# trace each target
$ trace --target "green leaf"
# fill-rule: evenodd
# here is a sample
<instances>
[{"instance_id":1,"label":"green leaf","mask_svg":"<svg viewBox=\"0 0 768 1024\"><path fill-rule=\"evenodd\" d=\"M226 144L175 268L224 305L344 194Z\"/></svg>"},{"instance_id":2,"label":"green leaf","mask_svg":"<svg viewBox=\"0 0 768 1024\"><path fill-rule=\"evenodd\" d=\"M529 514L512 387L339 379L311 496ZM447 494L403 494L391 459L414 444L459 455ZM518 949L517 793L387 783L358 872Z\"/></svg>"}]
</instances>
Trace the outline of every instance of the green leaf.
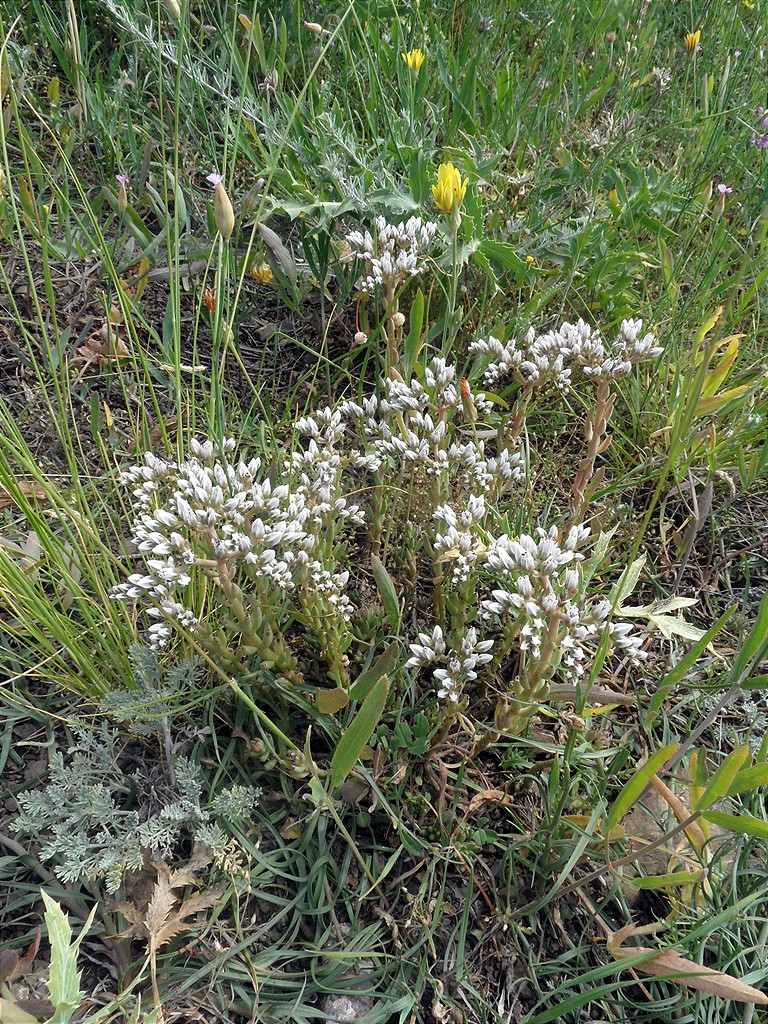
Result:
<instances>
[{"instance_id":1,"label":"green leaf","mask_svg":"<svg viewBox=\"0 0 768 1024\"><path fill-rule=\"evenodd\" d=\"M409 381L424 340L422 336L423 323L424 319L425 302L423 290L419 288L416 293L411 306L409 332L404 344L404 351L403 366L405 379Z\"/></svg>"},{"instance_id":2,"label":"green leaf","mask_svg":"<svg viewBox=\"0 0 768 1024\"><path fill-rule=\"evenodd\" d=\"M345 779L356 763L380 719L384 709L388 693L389 681L388 676L382 676L373 687L347 729L342 736L334 753L331 763L331 785L333 790Z\"/></svg>"},{"instance_id":3,"label":"green leaf","mask_svg":"<svg viewBox=\"0 0 768 1024\"><path fill-rule=\"evenodd\" d=\"M318 710L324 714L334 714L349 704L349 696L345 690L339 686L333 689L318 689L315 694L316 705Z\"/></svg>"},{"instance_id":4,"label":"green leaf","mask_svg":"<svg viewBox=\"0 0 768 1024\"><path fill-rule=\"evenodd\" d=\"M384 675L391 676L397 668L401 652L398 641L392 641L371 666L363 670L350 687L349 692L350 700L356 701L363 700L368 694L376 682Z\"/></svg>"},{"instance_id":5,"label":"green leaf","mask_svg":"<svg viewBox=\"0 0 768 1024\"><path fill-rule=\"evenodd\" d=\"M703 875L703 871L697 871L693 872L676 872L661 876L649 876L630 879L630 885L634 888L640 890L653 890L663 888L694 884L700 880Z\"/></svg>"},{"instance_id":6,"label":"green leaf","mask_svg":"<svg viewBox=\"0 0 768 1024\"><path fill-rule=\"evenodd\" d=\"M741 684L742 688L746 690L756 690L768 688L768 675L761 675L759 676L755 676L748 679Z\"/></svg>"},{"instance_id":7,"label":"green leaf","mask_svg":"<svg viewBox=\"0 0 768 1024\"><path fill-rule=\"evenodd\" d=\"M657 772L672 756L678 749L678 744L671 744L654 753L649 759L624 786L614 801L604 824L601 830L604 835L609 835L612 829L632 807L640 797L651 779Z\"/></svg>"},{"instance_id":8,"label":"green leaf","mask_svg":"<svg viewBox=\"0 0 768 1024\"><path fill-rule=\"evenodd\" d=\"M38 1019L26 1011L16 1003L4 998L0 998L0 1021L4 1024L38 1024Z\"/></svg>"},{"instance_id":9,"label":"green leaf","mask_svg":"<svg viewBox=\"0 0 768 1024\"><path fill-rule=\"evenodd\" d=\"M728 793L734 781L746 762L751 761L751 749L747 746L743 746L732 751L726 758L720 767L711 778L703 794L692 810L702 810L709 807Z\"/></svg>"},{"instance_id":10,"label":"green leaf","mask_svg":"<svg viewBox=\"0 0 768 1024\"><path fill-rule=\"evenodd\" d=\"M372 569L380 597L385 610L390 627L395 634L399 631L401 616L400 604L392 578L378 556L372 555Z\"/></svg>"},{"instance_id":11,"label":"green leaf","mask_svg":"<svg viewBox=\"0 0 768 1024\"><path fill-rule=\"evenodd\" d=\"M90 927L97 908L94 907L80 934L76 940L72 941L72 932L69 924L68 915L63 912L59 904L44 891L40 892L46 908L45 919L51 950L51 957L49 977L47 984L51 1000L55 1008L55 1013L47 1024L66 1024L80 1005L84 993L80 989L80 974L77 970L77 953L80 943Z\"/></svg>"},{"instance_id":12,"label":"green leaf","mask_svg":"<svg viewBox=\"0 0 768 1024\"><path fill-rule=\"evenodd\" d=\"M620 608L623 603L634 591L636 587L641 573L646 561L646 556L642 555L625 568L620 578L614 586L611 595L611 602L623 613Z\"/></svg>"},{"instance_id":13,"label":"green leaf","mask_svg":"<svg viewBox=\"0 0 768 1024\"><path fill-rule=\"evenodd\" d=\"M760 787L768 784L768 763L763 762L747 768L739 772L732 781L726 795L732 797L742 793L749 792Z\"/></svg>"},{"instance_id":14,"label":"green leaf","mask_svg":"<svg viewBox=\"0 0 768 1024\"><path fill-rule=\"evenodd\" d=\"M735 815L727 813L714 811L705 811L702 816L706 820L730 831L763 839L768 839L768 822L748 815Z\"/></svg>"},{"instance_id":15,"label":"green leaf","mask_svg":"<svg viewBox=\"0 0 768 1024\"><path fill-rule=\"evenodd\" d=\"M487 258L490 262L495 264L504 270L511 271L520 276L525 276L529 268L524 259L519 256L515 247L508 243L500 242L484 238L477 246L477 251Z\"/></svg>"}]
</instances>

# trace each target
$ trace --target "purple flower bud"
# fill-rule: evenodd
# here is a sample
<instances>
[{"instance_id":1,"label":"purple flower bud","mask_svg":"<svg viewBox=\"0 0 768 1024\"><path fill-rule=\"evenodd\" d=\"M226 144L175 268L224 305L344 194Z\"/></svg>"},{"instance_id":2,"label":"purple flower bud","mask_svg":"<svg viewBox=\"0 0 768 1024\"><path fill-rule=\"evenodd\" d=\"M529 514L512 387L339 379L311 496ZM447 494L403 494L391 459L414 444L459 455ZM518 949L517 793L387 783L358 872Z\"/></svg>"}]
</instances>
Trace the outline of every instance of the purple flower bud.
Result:
<instances>
[{"instance_id":1,"label":"purple flower bud","mask_svg":"<svg viewBox=\"0 0 768 1024\"><path fill-rule=\"evenodd\" d=\"M210 183L213 188L215 188L223 182L223 176L215 171L206 176L206 181Z\"/></svg>"}]
</instances>

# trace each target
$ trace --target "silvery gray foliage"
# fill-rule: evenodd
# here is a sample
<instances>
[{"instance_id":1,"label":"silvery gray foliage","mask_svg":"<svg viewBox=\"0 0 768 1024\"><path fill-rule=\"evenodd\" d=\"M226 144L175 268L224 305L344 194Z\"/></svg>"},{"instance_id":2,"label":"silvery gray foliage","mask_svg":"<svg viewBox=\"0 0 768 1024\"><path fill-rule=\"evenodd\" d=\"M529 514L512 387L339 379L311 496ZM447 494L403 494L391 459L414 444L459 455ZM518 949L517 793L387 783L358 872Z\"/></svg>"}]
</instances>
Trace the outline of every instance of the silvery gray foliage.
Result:
<instances>
[{"instance_id":1,"label":"silvery gray foliage","mask_svg":"<svg viewBox=\"0 0 768 1024\"><path fill-rule=\"evenodd\" d=\"M147 815L142 805L137 778L124 775L117 760L124 741L104 724L100 730L74 727L75 742L65 754L58 750L52 755L47 786L17 795L20 812L11 826L16 833L34 835L41 845L40 859L55 863L55 874L64 882L103 879L110 895L119 889L125 871L142 869L145 850L158 851L168 857L181 837L191 834L195 840L208 843L219 833L223 838L221 849L214 848L214 856L223 855L229 839L221 825L251 816L261 793L257 788L237 785L221 791L209 807L202 803L203 781L202 768L187 758L175 759L176 790L157 812Z\"/></svg>"},{"instance_id":2,"label":"silvery gray foliage","mask_svg":"<svg viewBox=\"0 0 768 1024\"><path fill-rule=\"evenodd\" d=\"M141 735L149 735L163 731L168 718L175 710L175 697L195 689L202 665L199 658L185 659L175 663L166 670L162 669L156 652L149 648L134 644L129 651L134 677L132 689L118 687L108 692L99 702L99 710L120 723L124 723L131 732Z\"/></svg>"}]
</instances>

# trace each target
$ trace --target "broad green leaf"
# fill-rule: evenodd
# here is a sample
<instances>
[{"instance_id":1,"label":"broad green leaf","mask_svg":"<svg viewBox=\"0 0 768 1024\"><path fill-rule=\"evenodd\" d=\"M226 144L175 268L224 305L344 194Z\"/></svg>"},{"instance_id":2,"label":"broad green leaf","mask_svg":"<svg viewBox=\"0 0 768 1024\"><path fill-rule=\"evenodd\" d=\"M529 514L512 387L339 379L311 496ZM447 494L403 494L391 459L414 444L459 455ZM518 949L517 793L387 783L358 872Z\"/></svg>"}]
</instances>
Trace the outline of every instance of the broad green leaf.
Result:
<instances>
[{"instance_id":1,"label":"broad green leaf","mask_svg":"<svg viewBox=\"0 0 768 1024\"><path fill-rule=\"evenodd\" d=\"M642 555L624 569L620 578L614 586L611 595L611 601L614 606L620 607L623 603L635 590L646 561L646 555Z\"/></svg>"},{"instance_id":2,"label":"broad green leaf","mask_svg":"<svg viewBox=\"0 0 768 1024\"><path fill-rule=\"evenodd\" d=\"M494 241L490 239L484 239L477 245L477 250L489 260L504 270L512 271L519 275L526 275L530 266L519 256L515 247L509 243Z\"/></svg>"},{"instance_id":3,"label":"broad green leaf","mask_svg":"<svg viewBox=\"0 0 768 1024\"><path fill-rule=\"evenodd\" d=\"M748 815L735 815L723 812L713 811L705 811L702 816L706 820L730 831L763 839L768 839L768 822Z\"/></svg>"},{"instance_id":4,"label":"broad green leaf","mask_svg":"<svg viewBox=\"0 0 768 1024\"><path fill-rule=\"evenodd\" d=\"M333 790L345 779L356 763L380 719L384 709L388 693L389 681L388 676L383 676L373 687L347 729L342 736L334 753L331 763L331 785Z\"/></svg>"},{"instance_id":5,"label":"broad green leaf","mask_svg":"<svg viewBox=\"0 0 768 1024\"><path fill-rule=\"evenodd\" d=\"M51 950L51 957L49 977L47 984L51 1000L55 1008L55 1013L47 1024L66 1024L80 1005L83 995L80 989L80 974L77 970L77 953L80 943L89 929L98 908L94 907L79 936L73 941L68 915L63 912L59 904L44 891L40 891L46 908L45 919Z\"/></svg>"},{"instance_id":6,"label":"broad green leaf","mask_svg":"<svg viewBox=\"0 0 768 1024\"><path fill-rule=\"evenodd\" d=\"M38 1019L23 1009L14 1002L4 998L0 998L0 1021L4 1024L38 1024Z\"/></svg>"},{"instance_id":7,"label":"broad green leaf","mask_svg":"<svg viewBox=\"0 0 768 1024\"><path fill-rule=\"evenodd\" d=\"M611 540L619 527L614 527L606 531L601 531L596 541L590 561L598 564L602 562L608 551Z\"/></svg>"},{"instance_id":8,"label":"broad green leaf","mask_svg":"<svg viewBox=\"0 0 768 1024\"><path fill-rule=\"evenodd\" d=\"M400 605L393 581L384 565L377 555L372 555L372 569L380 597L386 613L388 621L393 633L397 633L399 630L401 615Z\"/></svg>"},{"instance_id":9,"label":"broad green leaf","mask_svg":"<svg viewBox=\"0 0 768 1024\"><path fill-rule=\"evenodd\" d=\"M316 705L318 710L324 714L334 714L349 704L349 695L342 687L337 687L333 689L318 689L315 694Z\"/></svg>"},{"instance_id":10,"label":"broad green leaf","mask_svg":"<svg viewBox=\"0 0 768 1024\"><path fill-rule=\"evenodd\" d=\"M726 795L732 797L742 793L749 792L762 786L768 785L768 763L764 762L744 769L738 773L731 783Z\"/></svg>"},{"instance_id":11,"label":"broad green leaf","mask_svg":"<svg viewBox=\"0 0 768 1024\"><path fill-rule=\"evenodd\" d=\"M401 655L401 649L397 641L392 641L377 659L355 679L349 690L350 700L358 701L364 699L378 680L384 675L392 676L396 669Z\"/></svg>"},{"instance_id":12,"label":"broad green leaf","mask_svg":"<svg viewBox=\"0 0 768 1024\"><path fill-rule=\"evenodd\" d=\"M662 888L682 886L696 883L701 879L704 873L703 871L696 871L694 872L677 872L661 876L649 876L630 879L630 885L634 888L640 890L654 890Z\"/></svg>"},{"instance_id":13,"label":"broad green leaf","mask_svg":"<svg viewBox=\"0 0 768 1024\"><path fill-rule=\"evenodd\" d=\"M702 810L709 807L728 793L734 781L746 762L751 761L751 749L747 746L743 746L732 751L725 759L721 766L713 775L709 781L703 794L692 809L697 810Z\"/></svg>"},{"instance_id":14,"label":"broad green leaf","mask_svg":"<svg viewBox=\"0 0 768 1024\"><path fill-rule=\"evenodd\" d=\"M651 779L679 748L679 744L671 744L654 753L648 760L624 786L614 801L602 830L604 834L608 833L634 805L641 796Z\"/></svg>"}]
</instances>

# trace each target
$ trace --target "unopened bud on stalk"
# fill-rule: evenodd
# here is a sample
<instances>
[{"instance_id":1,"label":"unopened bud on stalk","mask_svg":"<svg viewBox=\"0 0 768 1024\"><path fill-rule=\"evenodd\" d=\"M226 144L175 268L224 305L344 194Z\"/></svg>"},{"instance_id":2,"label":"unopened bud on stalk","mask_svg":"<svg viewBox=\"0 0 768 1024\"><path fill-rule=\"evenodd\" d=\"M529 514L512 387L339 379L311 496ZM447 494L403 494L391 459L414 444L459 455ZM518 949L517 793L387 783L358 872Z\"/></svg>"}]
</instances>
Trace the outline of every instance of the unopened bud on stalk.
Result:
<instances>
[{"instance_id":1,"label":"unopened bud on stalk","mask_svg":"<svg viewBox=\"0 0 768 1024\"><path fill-rule=\"evenodd\" d=\"M478 417L478 412L468 383L466 379L462 377L460 381L460 391L462 408L469 421L473 423L477 421Z\"/></svg>"},{"instance_id":2,"label":"unopened bud on stalk","mask_svg":"<svg viewBox=\"0 0 768 1024\"><path fill-rule=\"evenodd\" d=\"M713 182L711 179L701 194L701 200L702 210L706 209L712 197L713 191Z\"/></svg>"},{"instance_id":3,"label":"unopened bud on stalk","mask_svg":"<svg viewBox=\"0 0 768 1024\"><path fill-rule=\"evenodd\" d=\"M181 12L178 0L165 0L165 6L171 16L178 22L181 18Z\"/></svg>"},{"instance_id":4,"label":"unopened bud on stalk","mask_svg":"<svg viewBox=\"0 0 768 1024\"><path fill-rule=\"evenodd\" d=\"M206 179L214 187L214 220L219 233L225 241L229 239L234 229L234 214L231 202L222 184L223 176L213 171Z\"/></svg>"},{"instance_id":5,"label":"unopened bud on stalk","mask_svg":"<svg viewBox=\"0 0 768 1024\"><path fill-rule=\"evenodd\" d=\"M124 214L127 208L128 203L127 190L128 178L124 175L118 173L115 177L119 185L117 200L118 209L121 214Z\"/></svg>"}]
</instances>

